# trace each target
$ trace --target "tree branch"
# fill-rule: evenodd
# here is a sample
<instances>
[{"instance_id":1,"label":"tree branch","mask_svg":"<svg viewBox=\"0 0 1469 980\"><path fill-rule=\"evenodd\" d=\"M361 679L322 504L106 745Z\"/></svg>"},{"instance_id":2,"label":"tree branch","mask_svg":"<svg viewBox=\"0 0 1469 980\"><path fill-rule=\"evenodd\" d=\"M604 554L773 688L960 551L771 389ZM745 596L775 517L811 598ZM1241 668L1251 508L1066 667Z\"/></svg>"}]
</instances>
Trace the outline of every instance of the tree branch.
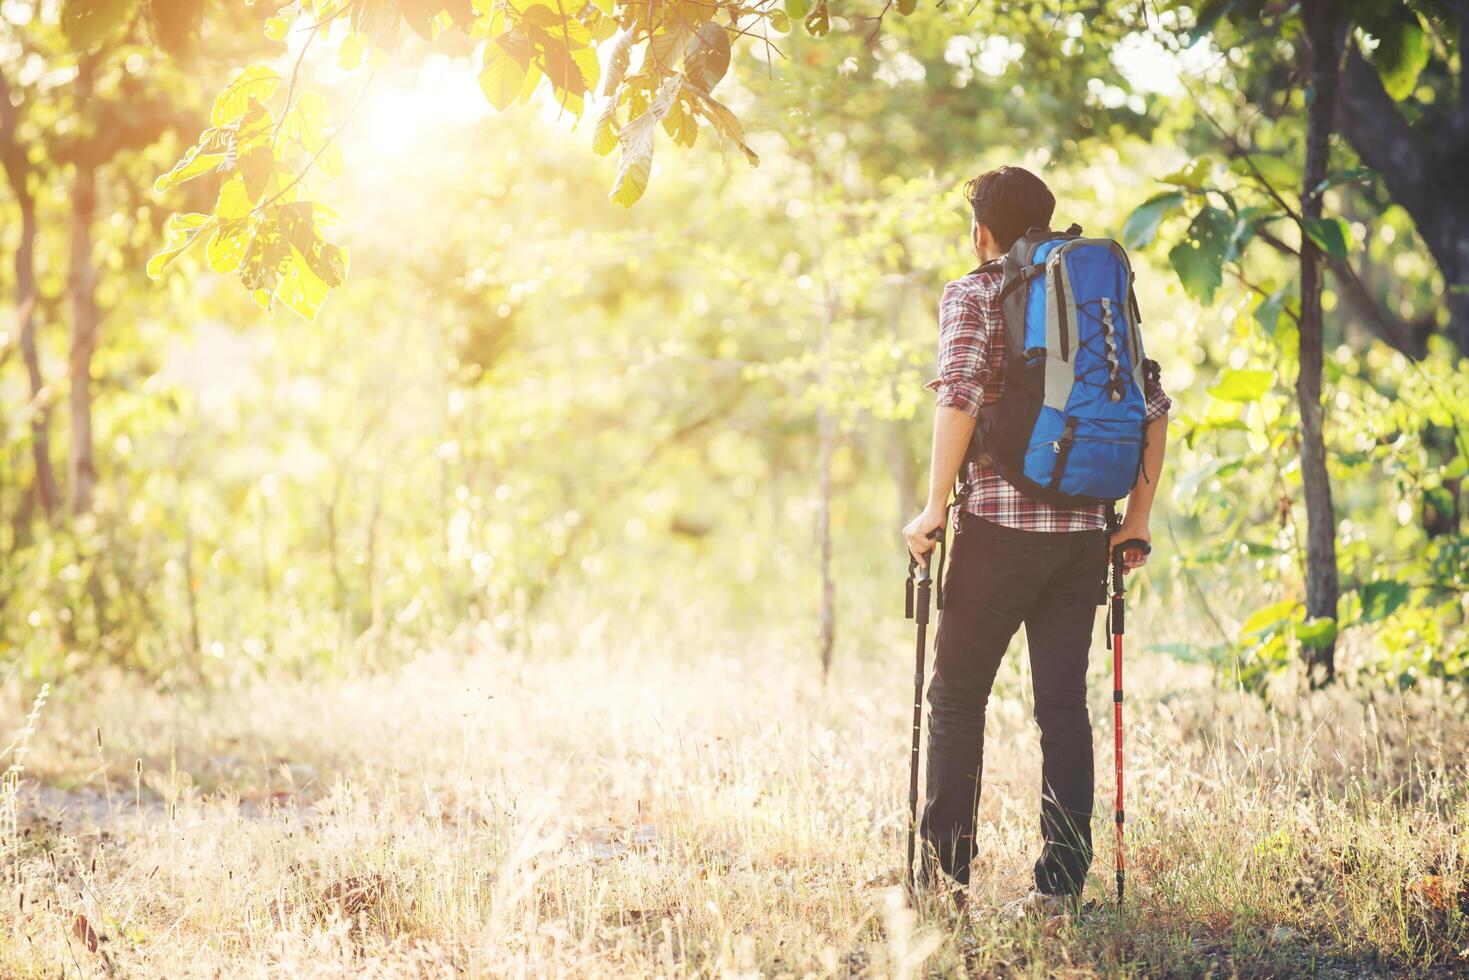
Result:
<instances>
[{"instance_id":1,"label":"tree branch","mask_svg":"<svg viewBox=\"0 0 1469 980\"><path fill-rule=\"evenodd\" d=\"M1382 175L1392 195L1416 218L1423 210L1425 202L1422 196L1430 184L1428 177L1433 165L1425 141L1409 124L1383 86L1377 71L1352 44L1348 44L1338 104L1337 126L1348 138L1362 161Z\"/></svg>"},{"instance_id":2,"label":"tree branch","mask_svg":"<svg viewBox=\"0 0 1469 980\"><path fill-rule=\"evenodd\" d=\"M1325 261L1332 274L1337 294L1350 312L1370 333L1411 360L1420 360L1427 351L1421 339L1421 330L1386 311L1372 296L1356 271L1345 259L1326 253ZM1298 251L1268 231L1259 229L1256 236L1277 251L1296 258L1300 257Z\"/></svg>"},{"instance_id":3,"label":"tree branch","mask_svg":"<svg viewBox=\"0 0 1469 980\"><path fill-rule=\"evenodd\" d=\"M1339 295L1349 310L1373 335L1412 360L1419 360L1427 352L1417 333L1399 318L1393 317L1374 300L1353 267L1343 258L1323 253L1326 265L1330 270ZM1233 153L1245 162L1260 187L1299 225L1302 219L1300 214L1257 166L1249 149L1204 107L1202 101L1195 97L1196 108L1230 146ZM1256 231L1257 236L1278 251L1299 259L1299 252L1261 226Z\"/></svg>"}]
</instances>

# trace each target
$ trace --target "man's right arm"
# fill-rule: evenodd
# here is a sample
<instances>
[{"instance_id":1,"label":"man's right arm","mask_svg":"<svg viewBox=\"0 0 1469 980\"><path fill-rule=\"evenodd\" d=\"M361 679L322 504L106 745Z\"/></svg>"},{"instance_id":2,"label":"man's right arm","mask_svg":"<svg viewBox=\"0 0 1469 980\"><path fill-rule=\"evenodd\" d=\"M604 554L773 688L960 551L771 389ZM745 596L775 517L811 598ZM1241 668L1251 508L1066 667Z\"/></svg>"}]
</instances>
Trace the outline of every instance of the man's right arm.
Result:
<instances>
[{"instance_id":1,"label":"man's right arm","mask_svg":"<svg viewBox=\"0 0 1469 980\"><path fill-rule=\"evenodd\" d=\"M1138 478L1128 497L1121 527L1112 536L1110 543L1114 546L1127 540L1136 539L1151 543L1149 527L1151 513L1166 456L1167 428L1172 404L1155 376L1146 384L1147 420L1144 449ZM1145 564L1146 556L1134 554L1127 559L1127 570Z\"/></svg>"}]
</instances>

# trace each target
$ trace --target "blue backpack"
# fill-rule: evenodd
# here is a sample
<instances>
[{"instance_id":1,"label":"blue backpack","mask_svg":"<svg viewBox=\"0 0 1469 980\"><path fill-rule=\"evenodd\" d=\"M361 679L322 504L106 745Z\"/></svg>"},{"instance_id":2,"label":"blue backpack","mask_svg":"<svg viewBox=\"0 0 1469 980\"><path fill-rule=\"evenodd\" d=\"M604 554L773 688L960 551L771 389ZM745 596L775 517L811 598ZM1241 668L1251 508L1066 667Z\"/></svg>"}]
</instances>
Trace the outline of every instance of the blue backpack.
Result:
<instances>
[{"instance_id":1,"label":"blue backpack","mask_svg":"<svg viewBox=\"0 0 1469 980\"><path fill-rule=\"evenodd\" d=\"M1060 506L1108 505L1128 495L1140 471L1145 429L1145 382L1156 379L1157 364L1145 358L1131 267L1124 249L1115 241L1082 237L1081 228L1074 224L1065 234L1032 228L1005 256L980 268L998 268L1003 278L999 297L1005 326L1006 364L1003 392L997 404L982 409L967 458L995 469L1005 480L1030 497Z\"/></svg>"}]
</instances>

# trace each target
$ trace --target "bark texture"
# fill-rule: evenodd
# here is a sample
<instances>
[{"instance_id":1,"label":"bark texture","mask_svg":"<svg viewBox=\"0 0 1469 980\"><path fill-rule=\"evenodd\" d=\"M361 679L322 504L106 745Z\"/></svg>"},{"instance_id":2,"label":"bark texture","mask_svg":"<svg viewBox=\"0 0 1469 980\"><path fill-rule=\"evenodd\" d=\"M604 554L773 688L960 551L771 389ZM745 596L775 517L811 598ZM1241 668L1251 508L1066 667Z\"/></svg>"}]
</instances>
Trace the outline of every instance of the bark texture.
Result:
<instances>
[{"instance_id":1,"label":"bark texture","mask_svg":"<svg viewBox=\"0 0 1469 980\"><path fill-rule=\"evenodd\" d=\"M1335 549L1336 523L1326 460L1322 398L1323 352L1323 315L1321 298L1324 261L1322 250L1304 233L1301 250L1301 311L1299 323L1299 369L1296 386L1301 418L1300 458L1307 515L1306 570L1307 616L1335 619L1340 591ZM1334 0L1305 0L1303 12L1309 45L1312 94L1308 108L1306 152L1302 198L1304 222L1322 217L1322 195L1317 189L1328 174L1331 136L1334 128L1340 61L1345 33ZM1313 685L1329 682L1335 673L1335 642L1305 649Z\"/></svg>"},{"instance_id":2,"label":"bark texture","mask_svg":"<svg viewBox=\"0 0 1469 980\"><path fill-rule=\"evenodd\" d=\"M1336 123L1364 163L1380 174L1393 199L1409 213L1442 274L1447 286L1443 300L1450 313L1450 335L1460 351L1469 356L1469 185L1460 177L1469 166L1469 102L1462 90L1454 105L1428 115L1419 126L1411 125L1381 83L1377 69L1353 45L1347 43L1339 95L1332 108ZM1314 34L1310 21L1323 15L1310 9L1331 4L1309 4L1305 10L1308 36ZM1328 11L1324 16L1339 20L1341 14Z\"/></svg>"},{"instance_id":3,"label":"bark texture","mask_svg":"<svg viewBox=\"0 0 1469 980\"><path fill-rule=\"evenodd\" d=\"M71 345L69 367L69 398L71 437L68 472L69 509L74 516L91 512L97 477L93 445L91 368L98 341L100 318L96 297L97 272L93 259L93 226L97 205L96 172L90 165L79 163L73 183L70 229L70 267L68 287L72 310Z\"/></svg>"}]
</instances>

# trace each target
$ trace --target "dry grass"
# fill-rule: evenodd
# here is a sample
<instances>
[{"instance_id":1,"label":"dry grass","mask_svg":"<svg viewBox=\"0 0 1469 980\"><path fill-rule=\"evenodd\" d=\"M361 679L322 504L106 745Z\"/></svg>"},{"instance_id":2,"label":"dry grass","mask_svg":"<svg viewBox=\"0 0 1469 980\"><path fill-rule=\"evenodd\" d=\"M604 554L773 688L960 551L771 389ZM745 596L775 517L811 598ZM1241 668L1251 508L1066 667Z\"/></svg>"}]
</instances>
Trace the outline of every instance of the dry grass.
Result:
<instances>
[{"instance_id":1,"label":"dry grass","mask_svg":"<svg viewBox=\"0 0 1469 980\"><path fill-rule=\"evenodd\" d=\"M243 691L166 696L120 678L71 681L54 694L31 738L3 858L0 976L220 976L999 975L1010 976L1449 975L1469 964L1465 910L1468 723L1444 693L1285 696L1274 713L1253 698L1214 690L1210 675L1154 656L1134 657L1129 712L1131 893L1120 911L1110 901L1110 701L1101 675L1093 686L1099 773L1098 857L1089 891L1101 908L1061 927L1004 922L999 909L1025 889L1035 844L1038 754L1022 657L1011 657L993 702L979 866L967 920L933 907L907 912L895 890L867 884L896 871L905 817L908 662L898 639L887 662L846 660L825 689L803 653L743 651L749 639L709 636L652 650L595 626L568 638L547 634L518 652L428 653L389 673L322 683L278 678ZM33 691L9 690L3 712L6 736L23 728Z\"/></svg>"}]
</instances>

